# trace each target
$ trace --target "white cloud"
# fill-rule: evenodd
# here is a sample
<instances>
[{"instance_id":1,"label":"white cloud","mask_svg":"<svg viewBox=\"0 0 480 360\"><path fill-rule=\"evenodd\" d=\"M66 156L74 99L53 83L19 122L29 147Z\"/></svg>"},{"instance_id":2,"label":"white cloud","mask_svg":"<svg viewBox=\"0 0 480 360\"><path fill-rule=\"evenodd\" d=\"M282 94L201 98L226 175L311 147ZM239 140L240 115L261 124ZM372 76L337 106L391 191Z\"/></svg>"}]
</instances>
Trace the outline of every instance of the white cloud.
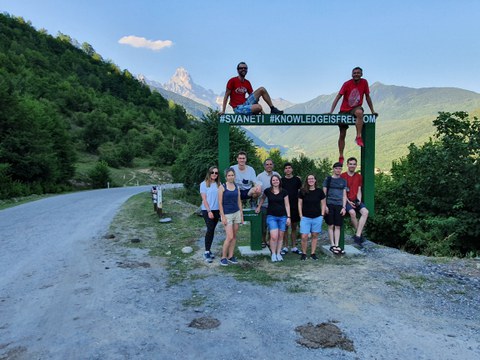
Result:
<instances>
[{"instance_id":1,"label":"white cloud","mask_svg":"<svg viewBox=\"0 0 480 360\"><path fill-rule=\"evenodd\" d=\"M125 36L121 38L118 42L121 44L129 45L133 47L140 48L146 48L154 51L158 51L164 48L171 47L173 44L173 42L169 40L149 40L143 37L139 37L131 35L129 36Z\"/></svg>"}]
</instances>

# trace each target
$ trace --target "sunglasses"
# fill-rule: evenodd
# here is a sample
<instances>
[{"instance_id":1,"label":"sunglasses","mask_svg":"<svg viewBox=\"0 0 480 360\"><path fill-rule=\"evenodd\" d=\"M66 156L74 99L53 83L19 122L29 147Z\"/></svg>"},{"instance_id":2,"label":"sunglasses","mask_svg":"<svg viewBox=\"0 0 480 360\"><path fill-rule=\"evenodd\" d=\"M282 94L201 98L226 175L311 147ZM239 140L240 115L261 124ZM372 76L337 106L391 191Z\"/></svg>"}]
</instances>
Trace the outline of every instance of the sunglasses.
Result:
<instances>
[{"instance_id":1,"label":"sunglasses","mask_svg":"<svg viewBox=\"0 0 480 360\"><path fill-rule=\"evenodd\" d=\"M237 70L248 70L248 67L238 67Z\"/></svg>"},{"instance_id":2,"label":"sunglasses","mask_svg":"<svg viewBox=\"0 0 480 360\"><path fill-rule=\"evenodd\" d=\"M213 171L209 173L212 174L217 174L218 176L218 172L214 171Z\"/></svg>"}]
</instances>

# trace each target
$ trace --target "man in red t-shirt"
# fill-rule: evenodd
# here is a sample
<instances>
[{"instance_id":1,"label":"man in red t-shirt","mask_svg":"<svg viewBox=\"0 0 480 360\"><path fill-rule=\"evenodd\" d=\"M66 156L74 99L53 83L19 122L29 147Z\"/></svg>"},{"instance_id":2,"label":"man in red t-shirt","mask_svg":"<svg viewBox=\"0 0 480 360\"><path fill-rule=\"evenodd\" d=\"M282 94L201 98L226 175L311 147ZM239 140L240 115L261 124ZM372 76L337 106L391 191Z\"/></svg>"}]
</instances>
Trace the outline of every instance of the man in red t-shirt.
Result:
<instances>
[{"instance_id":1,"label":"man in red t-shirt","mask_svg":"<svg viewBox=\"0 0 480 360\"><path fill-rule=\"evenodd\" d=\"M228 99L230 96L230 104L236 114L250 115L262 113L262 106L258 103L261 96L269 106L272 114L283 114L283 111L279 110L275 107L273 105L270 95L264 87L260 87L254 91L250 82L245 77L248 70L246 63L240 62L237 67L238 76L232 78L228 81L222 107L220 114L224 114L225 112ZM245 98L247 94L249 98Z\"/></svg>"},{"instance_id":2,"label":"man in red t-shirt","mask_svg":"<svg viewBox=\"0 0 480 360\"><path fill-rule=\"evenodd\" d=\"M362 174L356 173L357 159L352 157L347 160L347 172L342 173L341 177L347 181L347 197L346 210L350 215L352 224L356 230L356 232L353 238L355 243L359 245L364 241L362 234L362 232L367 220L369 212L362 201L362 193L361 189L363 181ZM357 211L360 215L360 217L357 221Z\"/></svg>"},{"instance_id":3,"label":"man in red t-shirt","mask_svg":"<svg viewBox=\"0 0 480 360\"><path fill-rule=\"evenodd\" d=\"M352 79L345 82L333 102L330 112L332 114L341 97L343 96L342 103L340 109L340 113L353 115L356 119L356 136L355 143L363 148L364 144L362 137L363 120L364 110L362 106L364 96L371 111L374 115L378 116L374 109L370 94L369 88L367 80L362 79L363 71L360 67L355 67L352 71ZM343 152L345 147L345 139L348 125L344 124L339 124L340 132L338 141L339 155L339 162L343 164L344 160Z\"/></svg>"}]
</instances>

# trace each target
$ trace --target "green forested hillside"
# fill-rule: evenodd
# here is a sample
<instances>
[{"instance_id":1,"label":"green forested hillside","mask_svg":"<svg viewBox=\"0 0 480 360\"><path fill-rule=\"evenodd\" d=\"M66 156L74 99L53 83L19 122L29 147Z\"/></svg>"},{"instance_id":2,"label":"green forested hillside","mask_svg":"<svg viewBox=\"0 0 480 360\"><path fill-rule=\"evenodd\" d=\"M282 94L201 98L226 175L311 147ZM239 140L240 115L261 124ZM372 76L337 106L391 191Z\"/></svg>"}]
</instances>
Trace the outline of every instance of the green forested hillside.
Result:
<instances>
[{"instance_id":1,"label":"green forested hillside","mask_svg":"<svg viewBox=\"0 0 480 360\"><path fill-rule=\"evenodd\" d=\"M184 109L170 102L138 81L126 70L121 70L113 62L104 60L88 43L80 44L63 33L54 38L43 30L38 31L22 19L3 14L0 19L0 197L28 194L32 192L57 191L74 177L75 161L79 154L85 153L97 155L111 166L130 166L135 157L148 158L153 163L171 164L176 159L176 145L184 142L188 131L193 125L193 118L187 115Z\"/></svg>"},{"instance_id":2,"label":"green forested hillside","mask_svg":"<svg viewBox=\"0 0 480 360\"><path fill-rule=\"evenodd\" d=\"M414 143L419 145L427 141L434 131L432 123L440 111L478 111L480 107L480 94L470 91L454 88L426 88L418 89L374 83L371 87L371 95L375 109L380 115L377 121L376 134L376 166L384 170L389 170L393 161L408 153L408 145ZM302 127L256 127L248 129L263 141L269 144L278 144L287 147L287 156L293 156L304 152L307 156L314 157L335 159L338 155L337 145L338 133L338 128L333 126ZM311 114L328 112L336 94L320 96L306 103L296 105L286 109L286 113L304 113ZM346 152L347 156L359 156L360 152L358 147L353 143L354 131L352 128L347 136ZM370 112L367 105L365 111Z\"/></svg>"}]
</instances>

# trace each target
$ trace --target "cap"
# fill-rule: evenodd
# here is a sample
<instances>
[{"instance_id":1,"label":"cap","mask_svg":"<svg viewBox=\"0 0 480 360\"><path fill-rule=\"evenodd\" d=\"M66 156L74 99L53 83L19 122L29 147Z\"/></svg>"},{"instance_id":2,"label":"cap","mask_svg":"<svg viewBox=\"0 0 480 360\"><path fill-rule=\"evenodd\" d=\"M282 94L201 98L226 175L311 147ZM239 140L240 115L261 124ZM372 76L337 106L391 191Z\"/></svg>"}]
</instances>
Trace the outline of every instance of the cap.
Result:
<instances>
[{"instance_id":1,"label":"cap","mask_svg":"<svg viewBox=\"0 0 480 360\"><path fill-rule=\"evenodd\" d=\"M337 162L335 163L334 163L332 168L341 167L343 167L342 163L338 162Z\"/></svg>"}]
</instances>

